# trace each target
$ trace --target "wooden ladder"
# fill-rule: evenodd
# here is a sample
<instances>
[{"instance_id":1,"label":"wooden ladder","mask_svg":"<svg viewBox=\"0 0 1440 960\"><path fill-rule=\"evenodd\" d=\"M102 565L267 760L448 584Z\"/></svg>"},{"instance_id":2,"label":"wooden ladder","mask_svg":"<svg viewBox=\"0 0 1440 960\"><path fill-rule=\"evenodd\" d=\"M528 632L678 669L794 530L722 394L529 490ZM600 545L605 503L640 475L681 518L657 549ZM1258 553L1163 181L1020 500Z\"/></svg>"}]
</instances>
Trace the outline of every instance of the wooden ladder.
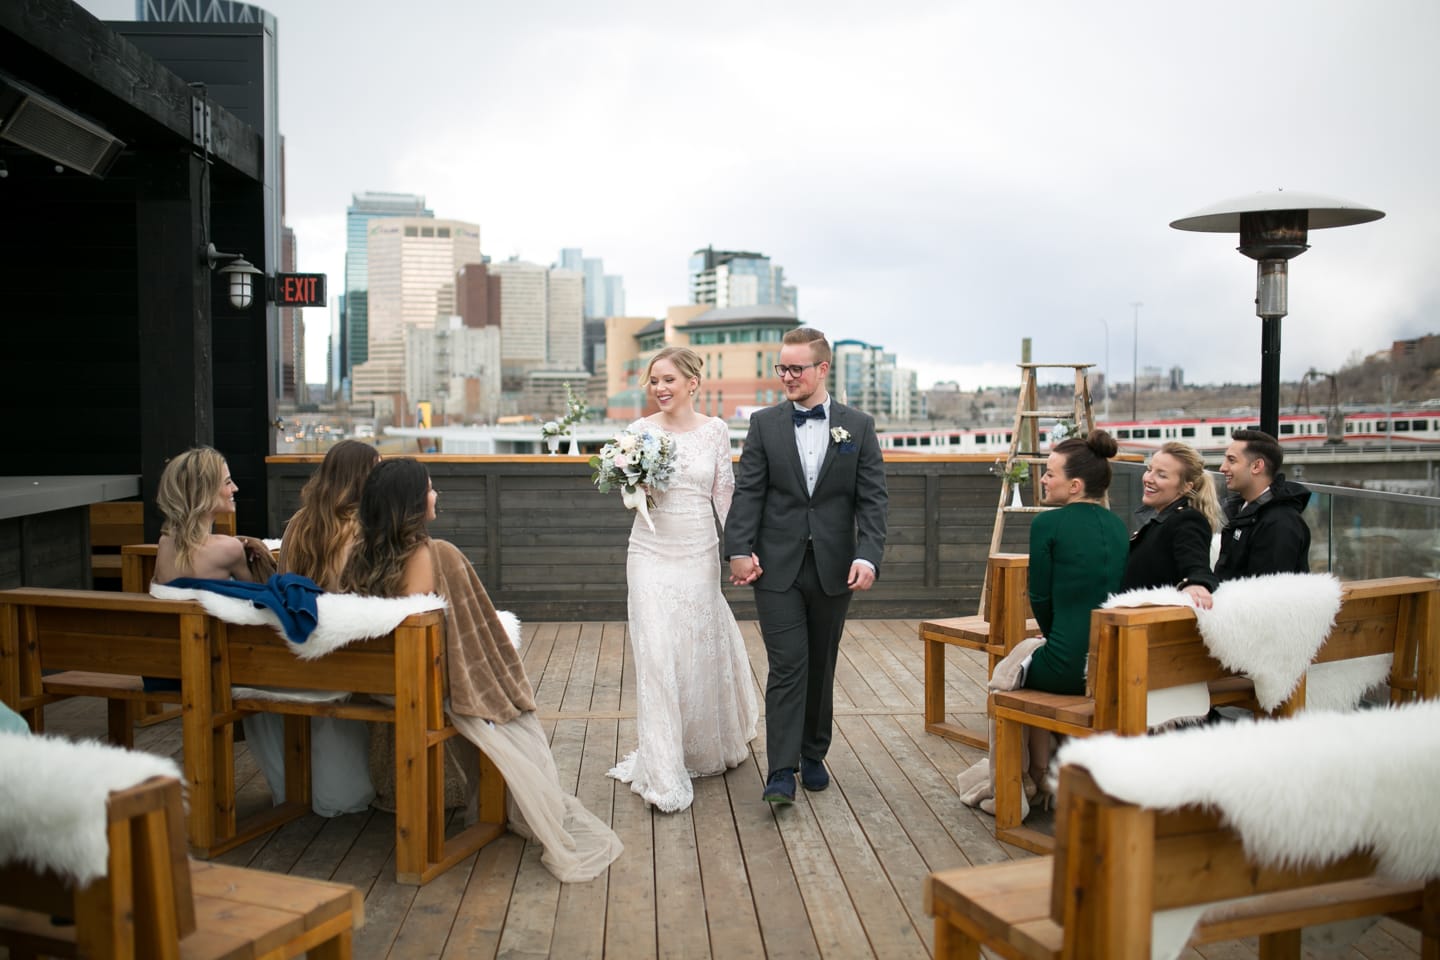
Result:
<instances>
[{"instance_id":1,"label":"wooden ladder","mask_svg":"<svg viewBox=\"0 0 1440 960\"><path fill-rule=\"evenodd\" d=\"M1038 505L1040 499L1039 466L1048 459L1039 450L1039 419L1067 420L1075 425L1075 436L1084 437L1095 427L1087 373L1092 363L1035 363L1023 362L1018 364L1021 370L1021 386L1003 474L988 556L1000 551L1007 514L1016 513L1039 513L1053 508ZM1045 368L1073 369L1074 386L1071 409L1038 409L1036 370ZM1013 505L1011 501L1017 486L1012 480L1012 470L1017 463L1029 466L1030 505ZM983 615L990 585L990 571L987 563L980 599L979 613Z\"/></svg>"}]
</instances>

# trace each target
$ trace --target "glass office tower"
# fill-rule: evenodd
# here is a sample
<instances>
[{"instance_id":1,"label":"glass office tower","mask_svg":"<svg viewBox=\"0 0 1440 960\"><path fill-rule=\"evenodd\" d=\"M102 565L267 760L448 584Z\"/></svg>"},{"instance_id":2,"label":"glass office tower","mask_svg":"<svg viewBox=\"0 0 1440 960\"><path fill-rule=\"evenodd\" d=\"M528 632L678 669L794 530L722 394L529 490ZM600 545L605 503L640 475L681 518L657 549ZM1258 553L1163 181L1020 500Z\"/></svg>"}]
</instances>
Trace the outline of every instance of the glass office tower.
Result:
<instances>
[{"instance_id":1,"label":"glass office tower","mask_svg":"<svg viewBox=\"0 0 1440 960\"><path fill-rule=\"evenodd\" d=\"M352 369L368 359L368 265L367 244L370 223L373 219L404 216L434 218L433 211L426 208L422 195L374 192L352 194L352 204L347 209L347 235L344 308L340 321L340 342L333 351L339 366L335 382L345 397L350 396Z\"/></svg>"}]
</instances>

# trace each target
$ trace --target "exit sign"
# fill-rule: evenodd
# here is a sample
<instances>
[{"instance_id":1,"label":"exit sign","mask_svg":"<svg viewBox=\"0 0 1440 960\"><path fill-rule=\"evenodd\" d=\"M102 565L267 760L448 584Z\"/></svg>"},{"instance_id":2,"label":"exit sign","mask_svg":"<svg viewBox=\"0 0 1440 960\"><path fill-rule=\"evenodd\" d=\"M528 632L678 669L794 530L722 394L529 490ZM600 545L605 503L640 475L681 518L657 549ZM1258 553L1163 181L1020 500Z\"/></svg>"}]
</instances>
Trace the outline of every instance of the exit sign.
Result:
<instances>
[{"instance_id":1,"label":"exit sign","mask_svg":"<svg viewBox=\"0 0 1440 960\"><path fill-rule=\"evenodd\" d=\"M273 302L286 307L321 307L326 305L326 275L313 273L280 273L275 275Z\"/></svg>"}]
</instances>

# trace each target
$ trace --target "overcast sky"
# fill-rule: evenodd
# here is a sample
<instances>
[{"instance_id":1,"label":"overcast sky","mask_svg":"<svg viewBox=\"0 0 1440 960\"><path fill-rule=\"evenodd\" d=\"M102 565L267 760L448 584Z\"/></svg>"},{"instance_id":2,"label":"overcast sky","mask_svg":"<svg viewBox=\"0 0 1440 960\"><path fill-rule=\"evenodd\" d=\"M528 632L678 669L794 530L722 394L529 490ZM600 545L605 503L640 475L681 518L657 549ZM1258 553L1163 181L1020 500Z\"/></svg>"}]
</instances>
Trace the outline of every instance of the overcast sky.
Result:
<instances>
[{"instance_id":1,"label":"overcast sky","mask_svg":"<svg viewBox=\"0 0 1440 960\"><path fill-rule=\"evenodd\" d=\"M288 168L287 219L298 235L300 271L327 272L332 298L342 290L346 208L355 191L422 193L437 216L478 222L485 254L551 264L562 247L578 246L624 277L629 314L655 316L686 300L686 257L702 246L765 252L798 288L801 320L832 335L882 344L929 383L1014 384L1022 336L1040 361L1106 363L1106 324L1114 381L1129 381L1137 310L1139 366L1182 366L1190 383L1259 381L1260 322L1253 314L1255 269L1230 236L1173 231L1168 222L1223 199L1278 188L1332 195L1387 212L1380 222L1310 233L1312 249L1292 263L1281 372L1287 380L1440 328L1440 5L1431 0L1162 3L917 0L886 5L845 1L693 4L669 1L492 3L480 0L268 0L278 20L280 107ZM309 380L322 380L327 311L306 310ZM101 19L130 19L133 0L81 0Z\"/></svg>"}]
</instances>

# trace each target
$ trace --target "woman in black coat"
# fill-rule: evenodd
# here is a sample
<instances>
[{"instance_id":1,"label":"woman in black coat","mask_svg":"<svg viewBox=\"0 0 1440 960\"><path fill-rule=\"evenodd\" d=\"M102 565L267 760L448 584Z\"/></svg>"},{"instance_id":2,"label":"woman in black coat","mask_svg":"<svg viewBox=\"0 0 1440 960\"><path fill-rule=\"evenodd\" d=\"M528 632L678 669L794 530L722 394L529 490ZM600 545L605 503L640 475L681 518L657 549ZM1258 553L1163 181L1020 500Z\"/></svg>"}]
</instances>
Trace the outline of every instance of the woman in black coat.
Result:
<instances>
[{"instance_id":1,"label":"woman in black coat","mask_svg":"<svg viewBox=\"0 0 1440 960\"><path fill-rule=\"evenodd\" d=\"M1142 588L1173 586L1191 595L1199 608L1211 607L1211 593L1218 583L1210 564L1212 536L1221 526L1220 505L1200 455L1189 445L1168 441L1153 455L1142 480L1143 522L1130 539L1130 553L1120 591Z\"/></svg>"}]
</instances>

